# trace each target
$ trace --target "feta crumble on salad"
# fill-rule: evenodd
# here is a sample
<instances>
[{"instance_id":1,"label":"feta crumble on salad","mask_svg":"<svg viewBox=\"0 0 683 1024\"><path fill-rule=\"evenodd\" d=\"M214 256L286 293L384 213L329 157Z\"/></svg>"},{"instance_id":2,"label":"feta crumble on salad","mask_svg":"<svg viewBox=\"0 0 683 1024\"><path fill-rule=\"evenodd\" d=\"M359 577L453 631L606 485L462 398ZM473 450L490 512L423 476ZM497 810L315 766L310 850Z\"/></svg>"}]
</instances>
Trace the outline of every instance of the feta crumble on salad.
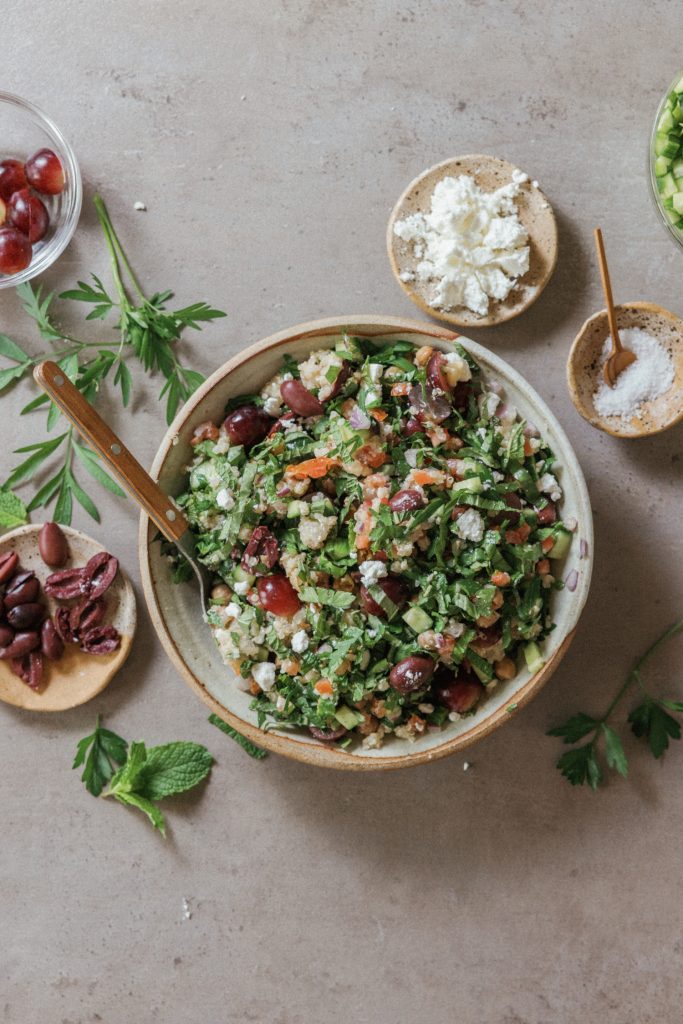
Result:
<instances>
[{"instance_id":1,"label":"feta crumble on salad","mask_svg":"<svg viewBox=\"0 0 683 1024\"><path fill-rule=\"evenodd\" d=\"M196 535L198 557L216 577L207 616L223 659L235 668L261 722L306 728L321 741L378 749L389 736L402 743L471 714L494 686L517 675L521 657L533 672L543 664L542 642L553 627L550 603L553 591L562 587L554 567L566 554L573 535L558 514L562 494L553 453L532 425L522 420L497 383L488 384L475 361L460 344L449 354L402 340L380 346L368 339L343 335L333 350L316 351L300 364L286 356L281 372L258 393L230 401L223 424L201 423L196 430L187 491L178 499Z\"/></svg>"}]
</instances>

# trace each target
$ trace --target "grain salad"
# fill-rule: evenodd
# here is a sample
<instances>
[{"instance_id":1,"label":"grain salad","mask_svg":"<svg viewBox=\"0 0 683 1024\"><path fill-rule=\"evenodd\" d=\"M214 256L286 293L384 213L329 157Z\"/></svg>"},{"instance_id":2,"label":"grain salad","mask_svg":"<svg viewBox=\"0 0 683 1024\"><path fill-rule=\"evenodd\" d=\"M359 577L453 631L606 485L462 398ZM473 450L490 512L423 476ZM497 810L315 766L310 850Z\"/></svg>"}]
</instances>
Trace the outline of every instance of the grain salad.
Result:
<instances>
[{"instance_id":1,"label":"grain salad","mask_svg":"<svg viewBox=\"0 0 683 1024\"><path fill-rule=\"evenodd\" d=\"M405 742L473 712L499 682L513 679L523 663L534 673L544 664L543 640L552 629L551 594L562 586L554 567L567 553L573 533L558 515L562 492L553 454L533 424L524 421L497 382L485 380L476 362L460 344L449 354L401 340L379 345L368 339L343 335L333 348L314 352L299 363L286 356L281 370L260 392L230 401L222 424L202 423L196 429L187 491L178 499L196 535L198 557L216 577L207 618L223 659L237 670L239 685L251 692L260 726L302 727L324 742L378 748L390 737Z\"/></svg>"}]
</instances>

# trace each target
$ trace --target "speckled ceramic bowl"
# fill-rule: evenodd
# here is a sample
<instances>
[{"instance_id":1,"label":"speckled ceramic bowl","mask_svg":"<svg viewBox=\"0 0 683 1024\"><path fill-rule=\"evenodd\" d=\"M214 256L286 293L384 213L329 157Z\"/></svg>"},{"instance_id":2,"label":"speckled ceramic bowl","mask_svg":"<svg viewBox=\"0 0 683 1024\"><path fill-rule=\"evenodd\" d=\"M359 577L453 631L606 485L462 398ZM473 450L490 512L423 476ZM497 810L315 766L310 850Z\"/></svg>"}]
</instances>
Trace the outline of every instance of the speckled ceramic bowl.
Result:
<instances>
[{"instance_id":1,"label":"speckled ceramic bowl","mask_svg":"<svg viewBox=\"0 0 683 1024\"><path fill-rule=\"evenodd\" d=\"M604 343L610 332L606 311L597 312L583 324L572 346L567 364L567 381L571 397L577 410L591 425L616 437L635 438L656 434L680 422L683 418L683 319L657 305L644 302L633 302L615 306L618 329L641 328L656 337L672 358L675 370L674 382L669 390L655 399L642 405L637 416L628 419L621 416L602 417L596 412L593 396L601 377L601 355Z\"/></svg>"},{"instance_id":2,"label":"speckled ceramic bowl","mask_svg":"<svg viewBox=\"0 0 683 1024\"><path fill-rule=\"evenodd\" d=\"M487 349L465 338L460 339L488 376L500 380L523 415L537 424L559 458L558 476L564 491L563 516L577 519L577 532L561 574L575 573L576 590L556 593L553 610L557 626L545 643L546 663L534 676L522 667L514 681L499 685L474 714L411 742L389 740L381 750L340 750L299 731L276 728L264 733L257 727L255 714L249 709L251 697L237 687L233 673L222 662L202 615L195 586L172 584L168 563L153 538L156 532L143 514L139 535L142 583L152 619L164 648L183 678L215 713L259 745L286 756L320 766L353 770L392 769L423 763L451 754L482 738L509 718L535 695L557 667L572 638L589 590L592 564L593 536L591 508L582 472L568 440L550 409L517 372ZM333 347L343 331L387 341L403 338L418 345L429 344L447 352L457 335L435 325L392 317L350 316L301 325L272 336L249 347L215 372L187 403L166 434L150 471L167 493L178 494L186 487L186 469L191 456L190 439L195 427L204 420L221 421L226 403L233 396L256 390L277 373L285 353L300 361L315 349Z\"/></svg>"},{"instance_id":3,"label":"speckled ceramic bowl","mask_svg":"<svg viewBox=\"0 0 683 1024\"><path fill-rule=\"evenodd\" d=\"M555 216L547 197L533 180L523 184L519 196L515 201L519 218L529 235L530 257L529 268L504 301L491 300L488 315L482 316L464 307L446 310L430 305L431 284L413 278L405 279L405 274L414 275L419 260L415 257L413 244L403 240L394 233L394 223L412 214L429 212L432 193L437 183L447 176L456 177L464 174L472 176L481 189L490 192L510 183L517 168L510 162L491 156L476 154L449 159L429 168L412 181L398 200L390 216L387 231L387 247L391 267L400 286L412 301L425 313L459 327L490 327L518 316L534 303L549 281L557 262L558 242Z\"/></svg>"},{"instance_id":4,"label":"speckled ceramic bowl","mask_svg":"<svg viewBox=\"0 0 683 1024\"><path fill-rule=\"evenodd\" d=\"M108 613L105 622L114 625L121 635L121 645L118 651L105 655L84 654L75 645L67 645L64 655L58 662L45 662L43 690L34 692L12 672L7 662L0 660L0 700L31 711L52 712L65 710L83 704L101 692L109 683L128 657L136 626L136 607L134 591L128 578L120 568L117 577L107 592ZM38 537L42 524L30 524L6 533L0 537L0 554L14 550L18 555L22 568L33 571L42 583L54 571L45 565L38 551ZM70 555L65 567L82 566L94 555L104 550L102 544L72 528L62 527L68 539ZM42 595L52 614L57 604L53 600Z\"/></svg>"}]
</instances>

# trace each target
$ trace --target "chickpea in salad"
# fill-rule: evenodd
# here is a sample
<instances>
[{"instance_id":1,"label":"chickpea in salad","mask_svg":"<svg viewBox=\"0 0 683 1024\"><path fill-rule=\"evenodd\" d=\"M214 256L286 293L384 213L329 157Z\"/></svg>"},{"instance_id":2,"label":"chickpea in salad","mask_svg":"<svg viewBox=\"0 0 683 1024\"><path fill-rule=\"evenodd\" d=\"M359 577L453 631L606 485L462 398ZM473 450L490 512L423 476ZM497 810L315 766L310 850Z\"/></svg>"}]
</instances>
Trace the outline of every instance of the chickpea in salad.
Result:
<instances>
[{"instance_id":1,"label":"chickpea in salad","mask_svg":"<svg viewBox=\"0 0 683 1024\"><path fill-rule=\"evenodd\" d=\"M286 356L280 372L259 393L230 401L223 424L203 423L196 429L188 489L179 499L196 535L198 557L216 576L207 617L220 653L252 695L260 726L307 728L317 739L347 747L359 738L364 748L379 748L388 737L409 741L473 712L494 686L515 676L522 658L533 672L543 665L542 643L553 627L550 595L562 585L552 567L566 555L573 533L557 514L562 495L552 452L533 425L524 421L496 383L486 381L473 357L458 343L449 354L401 340L383 344L344 334L332 349L317 350L300 363Z\"/></svg>"}]
</instances>

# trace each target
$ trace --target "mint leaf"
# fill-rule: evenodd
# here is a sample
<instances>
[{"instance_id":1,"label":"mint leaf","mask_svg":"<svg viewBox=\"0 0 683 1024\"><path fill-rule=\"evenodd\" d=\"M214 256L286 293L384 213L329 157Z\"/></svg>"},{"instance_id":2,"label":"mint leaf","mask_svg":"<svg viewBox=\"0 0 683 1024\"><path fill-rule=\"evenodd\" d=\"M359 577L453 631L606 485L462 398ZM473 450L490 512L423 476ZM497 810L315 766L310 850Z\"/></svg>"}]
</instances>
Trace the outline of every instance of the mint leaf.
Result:
<instances>
[{"instance_id":1,"label":"mint leaf","mask_svg":"<svg viewBox=\"0 0 683 1024\"><path fill-rule=\"evenodd\" d=\"M267 751L256 745L215 714L212 713L209 717L208 721L234 740L252 757L256 759L264 759L267 755Z\"/></svg>"},{"instance_id":2,"label":"mint leaf","mask_svg":"<svg viewBox=\"0 0 683 1024\"><path fill-rule=\"evenodd\" d=\"M317 603L339 609L346 609L355 601L356 595L354 594L327 588L310 586L302 588L301 598L304 602Z\"/></svg>"},{"instance_id":3,"label":"mint leaf","mask_svg":"<svg viewBox=\"0 0 683 1024\"><path fill-rule=\"evenodd\" d=\"M614 769L625 778L628 773L628 763L621 740L615 731L610 727L603 723L602 729L605 741L605 754L608 766Z\"/></svg>"},{"instance_id":4,"label":"mint leaf","mask_svg":"<svg viewBox=\"0 0 683 1024\"><path fill-rule=\"evenodd\" d=\"M72 766L73 770L85 764L81 778L89 792L95 796L99 796L116 771L116 766L125 762L127 754L127 742L116 734L100 725L101 719L98 715L95 731L79 741Z\"/></svg>"},{"instance_id":5,"label":"mint leaf","mask_svg":"<svg viewBox=\"0 0 683 1024\"><path fill-rule=\"evenodd\" d=\"M138 777L145 762L147 754L144 742L136 741L131 743L128 753L128 758L124 765L116 772L111 781L107 796L129 793L135 790Z\"/></svg>"},{"instance_id":6,"label":"mint leaf","mask_svg":"<svg viewBox=\"0 0 683 1024\"><path fill-rule=\"evenodd\" d=\"M7 528L9 529L27 522L27 511L26 507L22 501L15 493L10 490L0 490L0 528Z\"/></svg>"},{"instance_id":7,"label":"mint leaf","mask_svg":"<svg viewBox=\"0 0 683 1024\"><path fill-rule=\"evenodd\" d=\"M148 799L137 793L131 792L121 792L113 794L118 801L125 805L132 806L137 808L146 814L153 826L165 837L165 820L161 811Z\"/></svg>"},{"instance_id":8,"label":"mint leaf","mask_svg":"<svg viewBox=\"0 0 683 1024\"><path fill-rule=\"evenodd\" d=\"M178 741L148 749L145 763L136 778L135 791L149 800L157 800L181 793L196 786L209 774L213 761L213 757L206 748L199 744L191 742Z\"/></svg>"}]
</instances>

